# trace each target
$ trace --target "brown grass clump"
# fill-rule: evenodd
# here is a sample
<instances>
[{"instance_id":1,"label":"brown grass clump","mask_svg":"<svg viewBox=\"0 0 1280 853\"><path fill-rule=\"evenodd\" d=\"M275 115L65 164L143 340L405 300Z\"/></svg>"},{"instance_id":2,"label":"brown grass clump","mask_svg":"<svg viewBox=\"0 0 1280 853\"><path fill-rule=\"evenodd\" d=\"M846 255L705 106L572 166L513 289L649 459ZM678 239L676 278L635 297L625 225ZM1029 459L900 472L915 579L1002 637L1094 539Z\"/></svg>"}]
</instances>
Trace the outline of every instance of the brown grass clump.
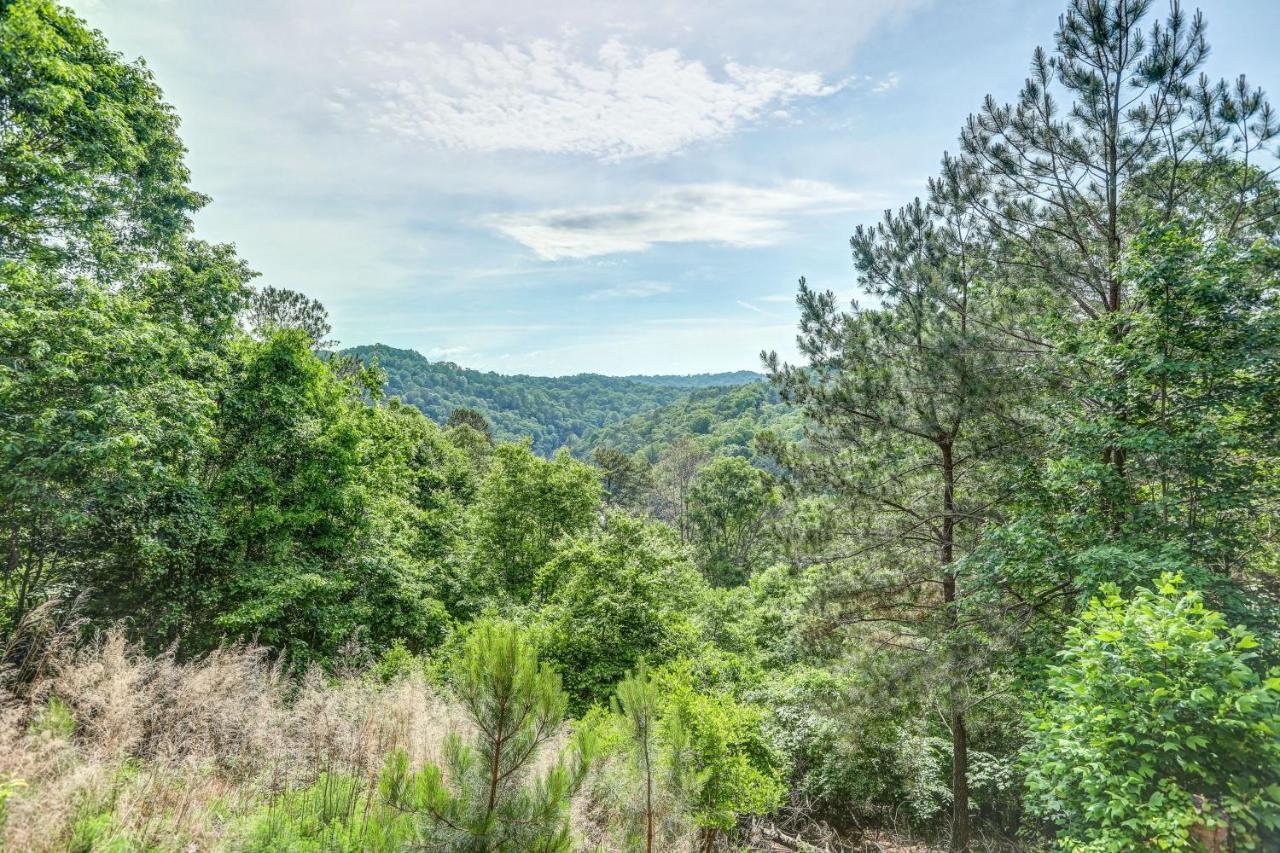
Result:
<instances>
[{"instance_id":1,"label":"brown grass clump","mask_svg":"<svg viewBox=\"0 0 1280 853\"><path fill-rule=\"evenodd\" d=\"M0 849L30 851L86 849L117 841L128 849L203 850L234 846L238 818L270 806L274 798L313 783L325 774L347 774L373 785L387 753L403 747L415 763L439 759L444 733L465 728L459 715L417 675L385 684L361 675L332 680L315 670L299 682L286 678L261 647L245 645L222 649L200 660L180 664L170 655L147 657L116 628L80 650L59 647L19 697L15 688L0 696Z\"/></svg>"}]
</instances>

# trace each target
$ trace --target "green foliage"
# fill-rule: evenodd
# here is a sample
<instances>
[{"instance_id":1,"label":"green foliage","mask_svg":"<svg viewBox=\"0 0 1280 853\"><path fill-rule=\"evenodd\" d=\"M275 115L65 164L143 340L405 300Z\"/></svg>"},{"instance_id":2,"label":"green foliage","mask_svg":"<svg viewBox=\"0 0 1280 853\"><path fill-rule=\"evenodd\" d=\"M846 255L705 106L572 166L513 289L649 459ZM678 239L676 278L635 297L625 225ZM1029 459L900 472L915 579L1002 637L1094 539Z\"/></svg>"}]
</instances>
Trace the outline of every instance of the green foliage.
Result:
<instances>
[{"instance_id":1,"label":"green foliage","mask_svg":"<svg viewBox=\"0 0 1280 853\"><path fill-rule=\"evenodd\" d=\"M376 345L352 348L346 352L366 361L375 359L388 375L388 393L414 406L439 423L445 423L453 411L468 408L479 413L492 427L493 435L500 441L519 441L530 437L534 451L546 457L590 429L681 398L688 392L676 387L663 387L593 374L563 377L509 376L467 369L448 362L430 362L417 352Z\"/></svg>"},{"instance_id":2,"label":"green foliage","mask_svg":"<svg viewBox=\"0 0 1280 853\"><path fill-rule=\"evenodd\" d=\"M0 589L10 622L15 622L55 584L70 583L99 591L91 606L95 612L121 613L140 606L146 619L163 623L173 617L156 584L187 538L209 526L208 510L197 488L203 464L216 439L215 388L200 382L205 360L174 327L153 318L146 300L85 281L68 285L34 266L0 265L0 411L0 521L9 550Z\"/></svg>"},{"instance_id":3,"label":"green foliage","mask_svg":"<svg viewBox=\"0 0 1280 853\"><path fill-rule=\"evenodd\" d=\"M801 418L794 408L780 400L776 391L766 382L752 382L727 388L709 387L693 392L686 398L586 431L571 447L580 453L606 447L656 462L667 447L682 439L692 439L702 452L741 456L763 464L767 459L757 453L754 442L758 433L769 429L790 438L798 438L801 431Z\"/></svg>"},{"instance_id":4,"label":"green foliage","mask_svg":"<svg viewBox=\"0 0 1280 853\"><path fill-rule=\"evenodd\" d=\"M1024 602L1063 601L1074 610L1103 582L1115 582L1123 592L1153 581L1162 569L1177 568L1230 617L1260 628L1275 624L1274 595L1242 595L1232 578L1265 568L1274 544L1264 544L1274 508L1280 385L1272 355L1280 341L1274 281L1276 260L1273 247L1204 240L1202 231L1191 226L1150 224L1135 239L1122 269L1136 299L1124 308L1088 322L1050 328L1062 347L1049 366L1071 381L1062 394L1046 401L1048 428L1042 458L1016 483L1011 522L989 535L971 565L989 591L1010 584ZM1028 644L1055 646L1057 636L1028 637Z\"/></svg>"},{"instance_id":5,"label":"green foliage","mask_svg":"<svg viewBox=\"0 0 1280 853\"><path fill-rule=\"evenodd\" d=\"M613 763L606 762L592 793L614 838L627 849L650 850L685 849L694 833L701 835L700 845L710 850L721 834L731 832L742 816L767 813L780 806L785 790L786 767L764 735L762 710L737 700L727 692L695 688L688 661L679 661L654 672L642 663L618 684L610 715L604 716L598 707L588 715Z\"/></svg>"},{"instance_id":6,"label":"green foliage","mask_svg":"<svg viewBox=\"0 0 1280 853\"><path fill-rule=\"evenodd\" d=\"M643 838L643 849L649 853L662 841L655 832L661 822L658 812L662 793L658 790L662 780L662 745L659 738L661 707L661 693L642 659L634 675L629 672L617 685L613 707L615 717L622 721L628 745L631 762L639 781L642 793L638 798L638 825L631 828L628 836L629 846L639 849Z\"/></svg>"},{"instance_id":7,"label":"green foliage","mask_svg":"<svg viewBox=\"0 0 1280 853\"><path fill-rule=\"evenodd\" d=\"M1123 378L1106 382L1096 375L1086 393L1104 403L1106 415L1078 435L1081 450L1103 437L1125 454L1125 484L1105 484L1103 494L1119 505L1107 507L1113 516L1127 509L1133 537L1139 528L1162 539L1176 537L1202 562L1236 567L1253 545L1258 516L1267 513L1276 488L1266 461L1280 456L1280 382L1273 363L1280 344L1280 308L1274 283L1280 262L1277 247L1260 244L1241 247L1222 241L1205 244L1195 223L1150 227L1133 242L1124 271L1132 283L1137 308L1084 329L1077 358L1105 363ZM1124 323L1126 332L1117 342L1113 324Z\"/></svg>"},{"instance_id":8,"label":"green foliage","mask_svg":"<svg viewBox=\"0 0 1280 853\"><path fill-rule=\"evenodd\" d=\"M1195 828L1211 830L1224 826L1237 849L1271 849L1280 839L1280 676L1262 677L1255 670L1256 639L1243 628L1228 628L1222 615L1206 608L1199 592L1182 590L1180 577L1165 574L1154 589L1141 588L1126 602L1115 585L1106 585L1068 633L1059 664L1051 668L1047 697L1031 721L1031 743L1025 755L1029 809L1057 824L1062 848L1083 850L1192 849Z\"/></svg>"},{"instance_id":9,"label":"green foliage","mask_svg":"<svg viewBox=\"0 0 1280 853\"><path fill-rule=\"evenodd\" d=\"M248 818L238 848L257 853L286 850L302 853L392 853L403 850L415 837L411 818L381 802L377 789L371 789L364 780L343 774L323 773L315 782L304 788L288 791L272 800L261 812Z\"/></svg>"},{"instance_id":10,"label":"green foliage","mask_svg":"<svg viewBox=\"0 0 1280 853\"><path fill-rule=\"evenodd\" d=\"M0 5L0 195L0 261L30 261L108 276L136 269L164 252L170 241L190 229L190 215L207 201L188 187L183 145L177 135L178 121L144 64L124 62L97 31L51 0L10 0Z\"/></svg>"},{"instance_id":11,"label":"green foliage","mask_svg":"<svg viewBox=\"0 0 1280 853\"><path fill-rule=\"evenodd\" d=\"M770 560L769 526L780 505L780 496L770 476L739 457L721 457L714 460L698 473L690 488L687 509L692 542L699 553L700 564L710 580L719 585L740 585Z\"/></svg>"},{"instance_id":12,"label":"green foliage","mask_svg":"<svg viewBox=\"0 0 1280 853\"><path fill-rule=\"evenodd\" d=\"M543 771L533 769L541 753L562 729L567 700L554 671L540 661L529 638L510 624L483 622L471 629L456 674L456 692L476 731L469 745L455 732L447 738L445 750L447 774L434 764L412 772L403 750L389 758L378 787L382 797L396 809L415 816L420 843L437 849L463 851L569 851L571 839L568 818L568 800L582 783L592 754L594 740L586 729L577 731L568 750Z\"/></svg>"},{"instance_id":13,"label":"green foliage","mask_svg":"<svg viewBox=\"0 0 1280 853\"><path fill-rule=\"evenodd\" d=\"M299 329L308 336L314 349L326 349L334 343L327 339L331 329L326 308L317 300L287 289L265 286L254 293L246 315L246 320L252 330L259 336L268 336L276 329Z\"/></svg>"},{"instance_id":14,"label":"green foliage","mask_svg":"<svg viewBox=\"0 0 1280 853\"><path fill-rule=\"evenodd\" d=\"M409 439L409 434L392 429L404 413L370 408L361 399L362 387L339 376L311 350L312 339L302 330L277 330L260 343L246 341L240 347L222 409L218 472L212 492L223 512L216 570L223 579L213 604L217 625L237 636L256 635L300 661L318 656L326 660L363 625L379 646L398 636L419 649L439 641L445 617L413 555L410 534L398 526L413 523L418 484L402 459L387 458L385 442Z\"/></svg>"},{"instance_id":15,"label":"green foliage","mask_svg":"<svg viewBox=\"0 0 1280 853\"><path fill-rule=\"evenodd\" d=\"M618 681L642 659L659 664L691 649L697 634L690 617L704 584L667 527L620 514L610 514L604 528L583 533L562 544L538 574L536 588L540 608L537 616L542 654L560 670L575 712L592 702L606 702Z\"/></svg>"},{"instance_id":16,"label":"green foliage","mask_svg":"<svg viewBox=\"0 0 1280 853\"><path fill-rule=\"evenodd\" d=\"M768 813L781 805L786 791L784 782L786 771L779 756L762 731L763 714L758 708L738 702L728 693L697 690L687 673L676 667L659 676L666 699L661 734L672 753L671 785L693 793L689 797L696 825L713 832L733 829L740 815Z\"/></svg>"},{"instance_id":17,"label":"green foliage","mask_svg":"<svg viewBox=\"0 0 1280 853\"><path fill-rule=\"evenodd\" d=\"M75 715L69 706L56 696L51 696L44 707L31 721L29 730L32 734L41 735L54 739L70 740L75 731L76 725Z\"/></svg>"},{"instance_id":18,"label":"green foliage","mask_svg":"<svg viewBox=\"0 0 1280 853\"><path fill-rule=\"evenodd\" d=\"M470 427L490 442L494 440L491 426L482 414L474 409L464 408L454 409L449 415L445 425L450 428L462 426Z\"/></svg>"},{"instance_id":19,"label":"green foliage","mask_svg":"<svg viewBox=\"0 0 1280 853\"><path fill-rule=\"evenodd\" d=\"M648 465L613 448L601 447L595 450L591 457L593 463L600 473L605 500L610 506L623 509L633 509L639 506L651 484L651 471Z\"/></svg>"},{"instance_id":20,"label":"green foliage","mask_svg":"<svg viewBox=\"0 0 1280 853\"><path fill-rule=\"evenodd\" d=\"M489 584L490 593L504 593L522 602L529 599L537 571L554 556L556 543L563 537L582 532L591 524L600 505L600 484L593 469L562 452L550 461L535 456L528 445L504 444L494 449L470 512L471 565L473 582Z\"/></svg>"}]
</instances>

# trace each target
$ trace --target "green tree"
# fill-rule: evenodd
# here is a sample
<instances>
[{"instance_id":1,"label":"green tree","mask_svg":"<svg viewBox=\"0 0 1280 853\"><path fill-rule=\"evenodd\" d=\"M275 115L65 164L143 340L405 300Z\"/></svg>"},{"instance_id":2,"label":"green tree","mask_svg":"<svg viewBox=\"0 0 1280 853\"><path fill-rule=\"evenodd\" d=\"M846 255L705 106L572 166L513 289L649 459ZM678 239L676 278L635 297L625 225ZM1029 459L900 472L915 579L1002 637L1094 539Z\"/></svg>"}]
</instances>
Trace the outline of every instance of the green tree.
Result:
<instances>
[{"instance_id":1,"label":"green tree","mask_svg":"<svg viewBox=\"0 0 1280 853\"><path fill-rule=\"evenodd\" d=\"M697 690L687 672L673 667L660 678L666 701L660 734L670 750L668 784L686 794L696 825L701 829L703 851L714 850L721 835L734 829L741 815L769 813L781 805L785 792L785 766L763 734L761 710L739 702L726 692Z\"/></svg>"},{"instance_id":2,"label":"green tree","mask_svg":"<svg viewBox=\"0 0 1280 853\"><path fill-rule=\"evenodd\" d=\"M492 429L488 421L481 413L474 409L463 407L451 410L445 425L450 428L461 426L467 426L474 430L490 442L494 441Z\"/></svg>"},{"instance_id":3,"label":"green tree","mask_svg":"<svg viewBox=\"0 0 1280 853\"><path fill-rule=\"evenodd\" d=\"M180 330L196 351L191 363L174 365L176 369L196 370L203 381L215 384L221 380L221 365L238 334L237 319L252 299L249 283L256 275L236 253L233 246L206 243L198 240L189 239L172 242L162 255L162 262L148 267L143 273L125 284L124 290L147 303L149 314L160 323Z\"/></svg>"},{"instance_id":4,"label":"green tree","mask_svg":"<svg viewBox=\"0 0 1280 853\"><path fill-rule=\"evenodd\" d=\"M447 773L433 764L411 773L403 750L390 758L380 781L380 793L396 807L419 816L421 842L435 849L473 853L566 852L572 848L567 803L586 775L593 749L593 737L584 729L576 733L568 750L546 770L538 771L534 766L563 727L567 698L554 671L540 662L531 640L512 625L485 621L471 627L456 675L455 690L476 732L472 743L465 743L459 734L451 733L444 748Z\"/></svg>"},{"instance_id":5,"label":"green tree","mask_svg":"<svg viewBox=\"0 0 1280 853\"><path fill-rule=\"evenodd\" d=\"M767 547L770 523L780 508L780 497L770 475L738 457L721 457L714 460L699 472L688 492L688 515L692 541L707 577L718 585L731 586L744 584L771 556Z\"/></svg>"},{"instance_id":6,"label":"green tree","mask_svg":"<svg viewBox=\"0 0 1280 853\"><path fill-rule=\"evenodd\" d=\"M313 349L322 350L331 348L336 342L328 339L331 329L327 310L320 301L295 291L267 286L254 291L246 319L251 330L260 337L268 336L276 329L298 329L305 333L312 342Z\"/></svg>"},{"instance_id":7,"label":"green tree","mask_svg":"<svg viewBox=\"0 0 1280 853\"><path fill-rule=\"evenodd\" d=\"M564 542L537 575L536 589L541 606L537 619L543 633L542 648L545 657L561 671L575 711L595 702L606 702L618 681L642 659L660 664L691 648L697 636L691 618L704 585L667 526L613 513L604 529L584 532Z\"/></svg>"},{"instance_id":8,"label":"green tree","mask_svg":"<svg viewBox=\"0 0 1280 853\"><path fill-rule=\"evenodd\" d=\"M1280 672L1262 678L1256 670L1256 639L1243 628L1229 628L1221 614L1206 608L1199 592L1182 590L1181 577L1165 574L1154 588L1139 588L1127 602L1113 583L1105 586L1068 632L1058 665L1051 667L1046 699L1031 720L1031 742L1025 754L1029 809L1057 825L1059 845L1071 850L1200 849L1212 838L1222 842L1213 849L1272 849L1280 840Z\"/></svg>"},{"instance_id":9,"label":"green tree","mask_svg":"<svg viewBox=\"0 0 1280 853\"><path fill-rule=\"evenodd\" d=\"M0 259L52 263L71 271L102 274L106 279L156 260L173 239L189 231L191 214L207 201L189 188L183 146L177 134L178 120L144 65L125 62L109 48L103 36L52 0L6 0L0 3Z\"/></svg>"},{"instance_id":10,"label":"green tree","mask_svg":"<svg viewBox=\"0 0 1280 853\"><path fill-rule=\"evenodd\" d=\"M1280 131L1268 102L1241 77L1234 85L1212 83L1200 72L1209 50L1201 14L1187 15L1175 2L1166 18L1143 30L1152 0L1070 0L1057 32L1054 52L1036 49L1030 76L1014 104L1001 105L989 95L980 113L970 117L962 133L962 167L981 177L973 208L999 238L1005 265L1020 270L1013 287L1046 300L1044 313L1086 322L1124 311L1138 298L1120 263L1153 214L1163 223L1203 206L1197 199L1205 190L1207 171L1216 185L1212 194L1219 202L1203 225L1218 239L1248 241L1275 226L1268 222L1280 213L1268 171L1251 167ZM1101 458L1122 478L1126 469L1125 447L1106 443ZM1108 327L1117 343L1127 333L1123 322ZM1123 367L1107 367L1114 381L1123 381ZM1124 418L1124 410L1113 410L1106 416Z\"/></svg>"},{"instance_id":11,"label":"green tree","mask_svg":"<svg viewBox=\"0 0 1280 853\"><path fill-rule=\"evenodd\" d=\"M641 661L634 674L630 673L618 684L611 702L613 731L619 736L618 750L623 760L620 771L623 794L618 796L615 789L610 790L604 806L610 829L615 830L627 849L651 851L675 849L685 845L694 824L695 801L710 774L708 770L695 767L691 738L683 716L668 714L667 696L661 676L653 672Z\"/></svg>"},{"instance_id":12,"label":"green tree","mask_svg":"<svg viewBox=\"0 0 1280 853\"><path fill-rule=\"evenodd\" d=\"M1077 608L1103 582L1112 581L1127 591L1175 564L1220 606L1255 626L1273 621L1271 596L1241 596L1231 582L1268 569L1267 531L1276 500L1274 469L1280 454L1280 378L1273 355L1280 343L1275 289L1276 249L1265 242L1244 246L1229 241L1205 239L1205 230L1192 223L1154 224L1132 241L1122 269L1134 299L1123 310L1074 326L1060 335L1077 369L1068 371L1061 393L1046 402L1045 458L1027 471L1008 522L991 535L970 566L993 594L985 604L998 609L1009 591L1024 604L1027 616ZM1124 474L1104 458L1106 446L1124 453ZM1050 635L1037 642L1042 648L1056 641Z\"/></svg>"},{"instance_id":13,"label":"green tree","mask_svg":"<svg viewBox=\"0 0 1280 853\"><path fill-rule=\"evenodd\" d=\"M186 553L187 539L202 540L212 521L199 486L204 461L216 438L214 389L185 374L201 359L176 327L153 320L147 301L88 282L63 284L52 271L6 263L0 269L0 436L0 525L3 529L5 570L0 580L10 626L57 584L93 591L92 614L117 618L140 608L139 621L144 626L169 620L161 578L178 553Z\"/></svg>"},{"instance_id":14,"label":"green tree","mask_svg":"<svg viewBox=\"0 0 1280 853\"><path fill-rule=\"evenodd\" d=\"M972 547L995 504L993 487L1005 458L1021 439L1018 411L1027 383L1019 375L1022 354L997 333L1004 309L991 284L991 249L971 208L966 176L956 173L933 184L933 200L927 205L917 201L872 228L860 227L851 242L863 289L880 300L881 307L841 313L831 292L817 293L800 281L801 351L809 360L806 366L782 365L774 353L764 357L783 398L800 406L808 420L805 447L774 446L779 457L809 489L839 497L863 549L878 551L835 596L840 624L880 624L891 646L923 654L944 685L952 741L952 849L968 850L967 737L965 713L973 701L967 673L979 664L977 650L966 645L959 558Z\"/></svg>"},{"instance_id":15,"label":"green tree","mask_svg":"<svg viewBox=\"0 0 1280 853\"><path fill-rule=\"evenodd\" d=\"M630 509L637 506L650 485L650 473L647 465L614 448L608 447L599 447L592 453L592 462L600 473L606 503L615 508Z\"/></svg>"},{"instance_id":16,"label":"green tree","mask_svg":"<svg viewBox=\"0 0 1280 853\"><path fill-rule=\"evenodd\" d=\"M658 737L661 709L660 691L642 660L633 676L630 672L618 683L613 704L614 714L625 722L632 761L642 784L643 792L640 809L641 821L644 827L644 853L653 853L655 841L655 824L658 820L658 801L661 794L656 789L660 782L660 755L661 747Z\"/></svg>"},{"instance_id":17,"label":"green tree","mask_svg":"<svg viewBox=\"0 0 1280 853\"><path fill-rule=\"evenodd\" d=\"M330 660L340 645L360 629L372 629L376 644L384 646L399 637L418 650L439 639L443 614L416 555L421 553L415 530L430 505L411 466L423 439L399 410L370 407L365 401L376 376L341 377L312 350L312 340L303 330L276 329L265 341L242 340L219 414L220 442L210 491L220 517L222 534L201 560L202 570L217 581L210 590L198 585L192 611L207 613L213 625L235 636L256 636L300 662L310 659Z\"/></svg>"},{"instance_id":18,"label":"green tree","mask_svg":"<svg viewBox=\"0 0 1280 853\"><path fill-rule=\"evenodd\" d=\"M682 542L689 543L691 534L688 514L690 489L698 471L708 463L708 453L687 437L681 437L666 447L653 468L653 474L655 486L652 495L652 511L655 516L679 530Z\"/></svg>"},{"instance_id":19,"label":"green tree","mask_svg":"<svg viewBox=\"0 0 1280 853\"><path fill-rule=\"evenodd\" d=\"M1271 469L1280 456L1280 376L1274 357L1280 346L1280 309L1275 284L1280 257L1275 246L1261 243L1243 247L1224 240L1205 242L1199 223L1155 225L1134 239L1122 270L1134 296L1132 307L1083 326L1072 344L1081 362L1113 366L1121 379L1089 371L1075 387L1078 396L1098 402L1095 412L1063 414L1068 452L1096 483L1103 500L1081 516L1096 519L1096 534L1154 549L1160 542L1177 542L1201 564L1228 575L1247 569L1259 517L1269 512L1275 494ZM1125 477L1089 465L1103 441L1118 449L1126 459Z\"/></svg>"},{"instance_id":20,"label":"green tree","mask_svg":"<svg viewBox=\"0 0 1280 853\"><path fill-rule=\"evenodd\" d=\"M550 461L534 456L528 445L502 444L494 449L470 512L471 565L474 580L479 584L490 583L490 589L524 601L529 598L537 571L554 556L556 543L563 537L585 530L595 519L600 503L600 485L593 469L562 452Z\"/></svg>"}]
</instances>

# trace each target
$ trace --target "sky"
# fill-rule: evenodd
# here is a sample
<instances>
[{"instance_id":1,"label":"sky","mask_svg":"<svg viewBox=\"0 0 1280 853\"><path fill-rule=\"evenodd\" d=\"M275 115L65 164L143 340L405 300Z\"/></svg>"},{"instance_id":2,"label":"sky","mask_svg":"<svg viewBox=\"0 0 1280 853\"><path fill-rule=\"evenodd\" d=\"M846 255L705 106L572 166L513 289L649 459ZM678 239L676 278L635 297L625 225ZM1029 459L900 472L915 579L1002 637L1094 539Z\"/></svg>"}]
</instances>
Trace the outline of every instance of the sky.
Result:
<instances>
[{"instance_id":1,"label":"sky","mask_svg":"<svg viewBox=\"0 0 1280 853\"><path fill-rule=\"evenodd\" d=\"M537 375L687 373L758 368L761 349L794 358L796 279L851 299L858 292L847 245L853 229L916 197L986 93L1006 102L1016 95L1036 45L1049 45L1066 0L653 0L646 2L535 0L74 0L69 4L128 58L143 57L180 115L194 186L214 199L196 218L199 237L234 244L266 284L298 290L323 301L343 346L381 342L478 369ZM1280 21L1278 0L1204 0L1214 78L1247 73L1252 83L1280 93L1280 56L1273 48Z\"/></svg>"}]
</instances>

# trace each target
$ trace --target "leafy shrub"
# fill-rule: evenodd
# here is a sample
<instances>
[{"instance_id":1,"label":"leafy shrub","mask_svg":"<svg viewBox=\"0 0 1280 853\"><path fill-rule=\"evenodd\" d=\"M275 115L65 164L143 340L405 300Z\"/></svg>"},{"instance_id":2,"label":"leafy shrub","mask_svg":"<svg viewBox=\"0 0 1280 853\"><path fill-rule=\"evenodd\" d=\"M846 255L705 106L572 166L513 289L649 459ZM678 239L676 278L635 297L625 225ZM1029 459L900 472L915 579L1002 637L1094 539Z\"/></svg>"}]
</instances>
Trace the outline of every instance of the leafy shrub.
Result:
<instances>
[{"instance_id":1,"label":"leafy shrub","mask_svg":"<svg viewBox=\"0 0 1280 853\"><path fill-rule=\"evenodd\" d=\"M695 688L687 673L676 665L661 674L660 681L667 698L661 725L662 735L675 755L672 762L683 767L681 776L697 782L680 785L696 792L690 799L695 822L712 836L721 831L732 829L742 814L766 814L781 805L786 789L784 782L786 771L783 760L764 735L762 711L754 706L740 702L726 692L711 692Z\"/></svg>"},{"instance_id":2,"label":"leafy shrub","mask_svg":"<svg viewBox=\"0 0 1280 853\"><path fill-rule=\"evenodd\" d=\"M1031 743L1025 753L1029 810L1057 824L1061 847L1074 850L1194 849L1204 833L1225 832L1238 849L1275 849L1280 840L1280 673L1262 679L1251 665L1258 642L1243 628L1228 628L1222 615L1206 608L1199 592L1181 589L1182 577L1165 573L1154 589L1140 588L1130 601L1123 600L1116 585L1106 585L1068 633L1061 664L1051 668L1046 701L1032 717Z\"/></svg>"}]
</instances>

